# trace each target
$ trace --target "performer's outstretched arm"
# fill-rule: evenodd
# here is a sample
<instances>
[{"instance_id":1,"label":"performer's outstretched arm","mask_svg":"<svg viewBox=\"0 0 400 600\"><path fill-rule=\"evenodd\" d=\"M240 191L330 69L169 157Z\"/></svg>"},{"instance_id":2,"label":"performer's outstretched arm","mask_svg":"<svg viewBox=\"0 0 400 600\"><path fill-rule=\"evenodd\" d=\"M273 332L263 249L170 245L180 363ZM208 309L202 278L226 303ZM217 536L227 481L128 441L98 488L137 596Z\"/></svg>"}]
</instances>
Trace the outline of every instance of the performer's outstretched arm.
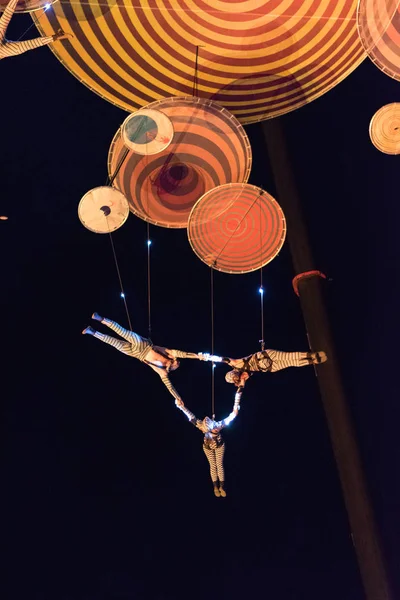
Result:
<instances>
[{"instance_id":1,"label":"performer's outstretched arm","mask_svg":"<svg viewBox=\"0 0 400 600\"><path fill-rule=\"evenodd\" d=\"M243 386L239 386L235 394L233 409L231 413L226 418L221 421L217 422L217 429L221 430L228 425L235 419L239 412L240 408L240 402L243 391Z\"/></svg>"},{"instance_id":2,"label":"performer's outstretched arm","mask_svg":"<svg viewBox=\"0 0 400 600\"><path fill-rule=\"evenodd\" d=\"M171 349L165 348L166 352L169 356L173 358L194 359L202 360L200 354L191 352L182 351L182 350Z\"/></svg>"},{"instance_id":3,"label":"performer's outstretched arm","mask_svg":"<svg viewBox=\"0 0 400 600\"><path fill-rule=\"evenodd\" d=\"M0 44L5 38L6 30L18 4L18 0L10 0L3 13L0 19Z\"/></svg>"},{"instance_id":4,"label":"performer's outstretched arm","mask_svg":"<svg viewBox=\"0 0 400 600\"><path fill-rule=\"evenodd\" d=\"M179 394L172 384L168 376L168 374L166 370L151 363L147 363L160 377L163 383L174 398L175 398L176 402L182 402L181 396Z\"/></svg>"}]
</instances>

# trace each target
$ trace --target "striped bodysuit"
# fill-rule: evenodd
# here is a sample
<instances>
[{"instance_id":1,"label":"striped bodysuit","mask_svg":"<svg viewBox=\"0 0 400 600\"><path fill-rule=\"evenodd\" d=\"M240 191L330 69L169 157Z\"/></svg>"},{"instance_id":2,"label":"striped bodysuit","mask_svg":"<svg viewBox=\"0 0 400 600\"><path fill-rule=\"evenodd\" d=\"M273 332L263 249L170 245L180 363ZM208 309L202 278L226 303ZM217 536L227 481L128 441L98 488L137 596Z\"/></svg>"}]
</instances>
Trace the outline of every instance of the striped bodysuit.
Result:
<instances>
[{"instance_id":1,"label":"striped bodysuit","mask_svg":"<svg viewBox=\"0 0 400 600\"><path fill-rule=\"evenodd\" d=\"M312 364L310 358L310 352L288 352L269 349L247 356L241 359L222 358L221 361L240 371L251 373L254 372L275 372L290 367L300 367Z\"/></svg>"},{"instance_id":2,"label":"striped bodysuit","mask_svg":"<svg viewBox=\"0 0 400 600\"><path fill-rule=\"evenodd\" d=\"M214 487L218 487L218 483L223 486L225 481L223 462L225 448L225 444L222 437L221 430L228 425L236 417L240 407L240 403L243 387L239 387L236 392L233 410L230 415L221 421L215 421L212 419L199 420L193 413L184 406L177 406L188 418L190 422L204 433L203 446L203 450L208 460L210 467L210 474Z\"/></svg>"},{"instance_id":3,"label":"striped bodysuit","mask_svg":"<svg viewBox=\"0 0 400 600\"><path fill-rule=\"evenodd\" d=\"M25 52L48 44L54 41L53 36L43 37L25 41L12 42L7 40L5 36L8 25L15 11L18 1L19 0L10 0L1 17L0 18L0 60L9 57L21 54Z\"/></svg>"},{"instance_id":4,"label":"striped bodysuit","mask_svg":"<svg viewBox=\"0 0 400 600\"><path fill-rule=\"evenodd\" d=\"M178 350L168 350L168 355L165 348L153 346L151 340L143 337L132 331L125 329L117 323L109 319L103 319L101 322L125 339L122 340L96 331L93 336L112 346L121 352L139 360L149 366L157 372L165 386L175 399L182 400L179 394L173 386L168 376L168 371L161 363L147 361L146 357L151 349L161 354L160 358L164 357L181 358L199 358L197 354Z\"/></svg>"}]
</instances>

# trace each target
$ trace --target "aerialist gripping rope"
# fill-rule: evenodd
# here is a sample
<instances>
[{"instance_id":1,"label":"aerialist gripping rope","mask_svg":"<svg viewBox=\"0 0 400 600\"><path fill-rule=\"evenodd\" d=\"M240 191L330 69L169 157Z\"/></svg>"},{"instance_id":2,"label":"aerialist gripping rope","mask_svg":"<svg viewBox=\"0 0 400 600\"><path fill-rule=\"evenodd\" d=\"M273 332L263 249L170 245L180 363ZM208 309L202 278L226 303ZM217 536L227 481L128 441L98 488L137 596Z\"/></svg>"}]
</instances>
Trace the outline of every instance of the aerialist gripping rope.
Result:
<instances>
[{"instance_id":1,"label":"aerialist gripping rope","mask_svg":"<svg viewBox=\"0 0 400 600\"><path fill-rule=\"evenodd\" d=\"M238 414L240 407L240 401L243 389L243 385L238 389L235 395L235 399L233 409L229 416L221 421L215 421L206 416L203 420L200 420L191 412L187 409L181 400L176 401L177 407L188 417L189 421L204 433L203 446L203 450L208 460L210 467L210 474L214 489L215 496L220 497L226 497L225 484L225 476L224 472L223 461L225 450L225 444L222 437L221 430L228 425Z\"/></svg>"},{"instance_id":2,"label":"aerialist gripping rope","mask_svg":"<svg viewBox=\"0 0 400 600\"><path fill-rule=\"evenodd\" d=\"M149 366L158 373L162 381L170 393L174 396L176 400L181 401L181 397L175 389L170 381L168 376L169 372L176 370L179 366L178 358L200 359L198 354L177 350L173 350L158 346L154 346L150 340L142 337L136 333L125 329L115 322L106 318L101 317L98 313L93 313L92 318L102 323L124 338L125 341L119 339L96 331L92 327L88 327L82 331L82 334L90 334L104 342L109 344L121 352L139 360Z\"/></svg>"},{"instance_id":3,"label":"aerialist gripping rope","mask_svg":"<svg viewBox=\"0 0 400 600\"><path fill-rule=\"evenodd\" d=\"M255 372L275 372L290 367L300 367L320 364L327 361L326 353L321 351L317 352L286 352L269 349L267 349L239 359L233 359L225 357L212 356L206 353L198 353L202 360L210 360L214 362L222 362L234 368L225 375L226 381L237 386L244 386L249 377Z\"/></svg>"},{"instance_id":4,"label":"aerialist gripping rope","mask_svg":"<svg viewBox=\"0 0 400 600\"><path fill-rule=\"evenodd\" d=\"M16 41L18 42L9 41L5 38L7 27L15 11L18 1L19 0L10 0L4 12L0 18L0 60L8 57L15 56L36 48L47 45L58 40L64 39L71 36L60 30L52 36L44 37L40 37L35 39L24 41Z\"/></svg>"}]
</instances>

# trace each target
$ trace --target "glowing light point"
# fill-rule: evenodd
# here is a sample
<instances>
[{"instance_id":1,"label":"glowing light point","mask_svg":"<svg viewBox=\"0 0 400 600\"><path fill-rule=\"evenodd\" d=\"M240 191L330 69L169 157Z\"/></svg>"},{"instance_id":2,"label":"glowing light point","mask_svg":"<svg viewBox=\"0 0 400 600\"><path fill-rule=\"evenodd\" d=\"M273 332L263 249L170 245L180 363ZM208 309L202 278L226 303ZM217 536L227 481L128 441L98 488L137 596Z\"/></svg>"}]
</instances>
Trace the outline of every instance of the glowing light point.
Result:
<instances>
[{"instance_id":1,"label":"glowing light point","mask_svg":"<svg viewBox=\"0 0 400 600\"><path fill-rule=\"evenodd\" d=\"M120 295L122 297L120 298L125 298L125 295L122 291Z\"/></svg>"},{"instance_id":2,"label":"glowing light point","mask_svg":"<svg viewBox=\"0 0 400 600\"><path fill-rule=\"evenodd\" d=\"M147 245L150 246L152 242L150 241L152 240L147 240Z\"/></svg>"},{"instance_id":3,"label":"glowing light point","mask_svg":"<svg viewBox=\"0 0 400 600\"><path fill-rule=\"evenodd\" d=\"M47 4L45 4L44 8L46 12L51 6L50 2L49 4L48 2Z\"/></svg>"},{"instance_id":4,"label":"glowing light point","mask_svg":"<svg viewBox=\"0 0 400 600\"><path fill-rule=\"evenodd\" d=\"M264 293L264 288L261 286L260 285L259 292L261 295Z\"/></svg>"}]
</instances>

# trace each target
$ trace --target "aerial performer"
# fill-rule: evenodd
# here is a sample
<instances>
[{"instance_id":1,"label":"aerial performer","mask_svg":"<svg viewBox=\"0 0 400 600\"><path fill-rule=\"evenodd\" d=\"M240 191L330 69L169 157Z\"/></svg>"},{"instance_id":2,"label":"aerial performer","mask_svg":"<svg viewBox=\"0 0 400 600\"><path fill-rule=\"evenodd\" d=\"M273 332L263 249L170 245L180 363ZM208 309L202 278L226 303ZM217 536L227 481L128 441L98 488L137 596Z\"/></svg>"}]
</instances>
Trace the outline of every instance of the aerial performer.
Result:
<instances>
[{"instance_id":1,"label":"aerial performer","mask_svg":"<svg viewBox=\"0 0 400 600\"><path fill-rule=\"evenodd\" d=\"M240 401L243 390L243 386L239 386L235 394L234 404L232 412L226 418L221 421L216 421L207 416L202 420L198 419L191 411L186 408L182 400L176 400L176 405L188 418L190 422L204 433L203 446L203 450L208 460L210 468L210 474L214 490L215 497L226 497L224 468L223 461L225 450L225 444L222 437L221 430L232 422L237 415L240 409Z\"/></svg>"},{"instance_id":2,"label":"aerial performer","mask_svg":"<svg viewBox=\"0 0 400 600\"><path fill-rule=\"evenodd\" d=\"M316 352L285 352L271 349L263 350L240 359L233 359L225 357L214 356L206 353L199 353L202 360L210 360L214 362L222 362L234 368L225 375L226 381L233 384L238 387L243 387L248 379L255 372L275 372L290 367L301 367L311 365L317 365L327 361L326 353L322 351Z\"/></svg>"},{"instance_id":3,"label":"aerial performer","mask_svg":"<svg viewBox=\"0 0 400 600\"><path fill-rule=\"evenodd\" d=\"M93 319L102 323L121 336L123 340L104 334L95 330L90 326L84 329L81 333L92 335L98 339L112 346L121 352L139 360L152 368L160 377L164 384L177 401L181 401L181 397L172 384L168 376L170 372L176 370L179 366L179 358L200 359L198 354L177 350L168 349L164 347L153 345L150 339L144 338L136 333L126 329L110 319L104 318L95 312L92 316Z\"/></svg>"},{"instance_id":4,"label":"aerial performer","mask_svg":"<svg viewBox=\"0 0 400 600\"><path fill-rule=\"evenodd\" d=\"M8 25L15 11L18 1L19 0L10 0L4 11L4 12L0 18L0 60L9 57L21 54L25 52L51 43L69 37L69 35L60 30L54 35L46 37L41 37L30 40L12 42L14 41L8 41L5 36Z\"/></svg>"}]
</instances>

